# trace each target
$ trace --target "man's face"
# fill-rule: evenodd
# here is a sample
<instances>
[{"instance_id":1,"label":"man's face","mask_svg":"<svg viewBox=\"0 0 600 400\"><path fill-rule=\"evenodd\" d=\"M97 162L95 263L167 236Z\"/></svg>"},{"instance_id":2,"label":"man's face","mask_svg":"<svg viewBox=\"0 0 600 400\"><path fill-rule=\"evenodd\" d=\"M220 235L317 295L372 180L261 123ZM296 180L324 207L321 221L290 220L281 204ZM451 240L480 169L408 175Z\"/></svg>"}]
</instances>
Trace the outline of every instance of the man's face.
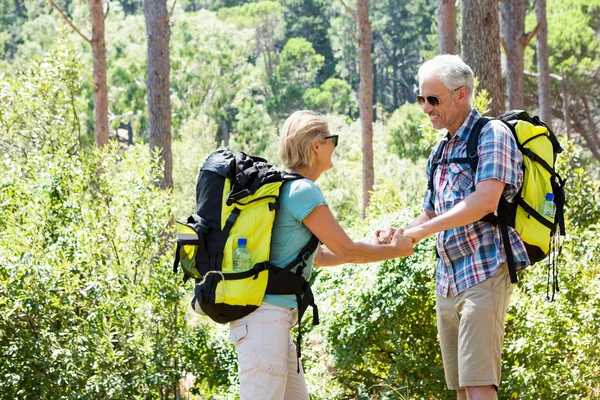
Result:
<instances>
[{"instance_id":1,"label":"man's face","mask_svg":"<svg viewBox=\"0 0 600 400\"><path fill-rule=\"evenodd\" d=\"M451 134L455 133L457 129L461 126L463 121L457 121L460 114L460 105L454 100L457 93L456 89L453 91L445 86L437 75L433 74L423 79L420 83L420 95L426 100L422 106L423 110L430 118L434 129L439 130L447 128ZM437 98L437 101L431 98L433 97Z\"/></svg>"}]
</instances>

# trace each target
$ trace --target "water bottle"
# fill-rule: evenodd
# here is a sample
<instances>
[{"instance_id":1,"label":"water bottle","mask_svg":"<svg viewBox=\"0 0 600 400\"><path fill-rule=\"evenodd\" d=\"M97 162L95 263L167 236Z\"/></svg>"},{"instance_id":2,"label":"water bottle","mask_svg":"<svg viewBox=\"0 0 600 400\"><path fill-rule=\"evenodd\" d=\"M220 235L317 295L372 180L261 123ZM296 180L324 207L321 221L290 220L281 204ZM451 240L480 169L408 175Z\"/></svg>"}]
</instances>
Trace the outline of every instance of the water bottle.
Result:
<instances>
[{"instance_id":1,"label":"water bottle","mask_svg":"<svg viewBox=\"0 0 600 400\"><path fill-rule=\"evenodd\" d=\"M238 247L235 251L233 257L233 269L236 273L240 272L244 272L251 269L253 267L251 257L250 251L246 246L247 242L247 238L238 238Z\"/></svg>"},{"instance_id":2,"label":"water bottle","mask_svg":"<svg viewBox=\"0 0 600 400\"><path fill-rule=\"evenodd\" d=\"M556 208L554 201L553 202L554 197L553 193L547 193L546 195L546 199L543 205L542 214L543 216L554 219Z\"/></svg>"}]
</instances>

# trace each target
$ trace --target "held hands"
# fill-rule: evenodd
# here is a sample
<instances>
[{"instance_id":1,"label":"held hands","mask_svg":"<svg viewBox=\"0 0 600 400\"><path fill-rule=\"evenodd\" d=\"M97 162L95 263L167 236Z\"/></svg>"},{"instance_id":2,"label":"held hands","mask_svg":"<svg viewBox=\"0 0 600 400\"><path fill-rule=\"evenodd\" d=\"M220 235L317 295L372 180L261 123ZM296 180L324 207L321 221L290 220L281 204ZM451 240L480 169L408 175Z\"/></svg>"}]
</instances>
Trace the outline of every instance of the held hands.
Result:
<instances>
[{"instance_id":1,"label":"held hands","mask_svg":"<svg viewBox=\"0 0 600 400\"><path fill-rule=\"evenodd\" d=\"M372 244L378 245L383 244L390 244L402 250L403 255L411 255L414 253L413 246L414 242L412 238L408 236L403 235L404 228L396 229L392 227L387 227L389 228L377 230L373 233Z\"/></svg>"},{"instance_id":2,"label":"held hands","mask_svg":"<svg viewBox=\"0 0 600 400\"><path fill-rule=\"evenodd\" d=\"M376 230L374 234L373 244L392 244L393 239L396 235L403 236L411 238L414 244L419 242L428 236L418 225L414 227L402 227L397 229L392 227Z\"/></svg>"}]
</instances>

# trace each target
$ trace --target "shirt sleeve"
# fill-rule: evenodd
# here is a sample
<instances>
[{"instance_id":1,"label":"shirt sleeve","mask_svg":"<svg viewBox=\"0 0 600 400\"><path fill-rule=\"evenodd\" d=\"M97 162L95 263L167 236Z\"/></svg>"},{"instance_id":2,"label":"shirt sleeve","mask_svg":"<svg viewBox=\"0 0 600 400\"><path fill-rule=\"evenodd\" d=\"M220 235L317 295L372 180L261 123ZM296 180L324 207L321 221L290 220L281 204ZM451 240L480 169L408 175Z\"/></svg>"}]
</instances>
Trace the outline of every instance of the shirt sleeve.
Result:
<instances>
[{"instance_id":1,"label":"shirt sleeve","mask_svg":"<svg viewBox=\"0 0 600 400\"><path fill-rule=\"evenodd\" d=\"M306 180L300 180L292 183L293 185L290 191L290 196L288 204L288 209L291 215L297 220L301 222L318 206L323 205L328 205L320 189L313 183Z\"/></svg>"},{"instance_id":2,"label":"shirt sleeve","mask_svg":"<svg viewBox=\"0 0 600 400\"><path fill-rule=\"evenodd\" d=\"M475 180L475 184L486 180L495 179L505 183L504 195L507 200L511 201L521 187L523 180L522 164L523 160L522 155L517 146L516 141L511 131L500 121L492 121L485 126L480 137L478 149L479 159Z\"/></svg>"}]
</instances>

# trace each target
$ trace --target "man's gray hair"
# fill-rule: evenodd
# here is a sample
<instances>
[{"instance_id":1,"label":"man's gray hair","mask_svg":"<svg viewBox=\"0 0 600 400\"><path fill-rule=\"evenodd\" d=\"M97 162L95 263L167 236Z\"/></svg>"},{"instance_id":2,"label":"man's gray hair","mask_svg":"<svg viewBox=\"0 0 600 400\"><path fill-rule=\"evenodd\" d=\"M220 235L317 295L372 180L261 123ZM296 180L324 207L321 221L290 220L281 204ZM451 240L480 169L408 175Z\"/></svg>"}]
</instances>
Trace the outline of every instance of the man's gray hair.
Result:
<instances>
[{"instance_id":1,"label":"man's gray hair","mask_svg":"<svg viewBox=\"0 0 600 400\"><path fill-rule=\"evenodd\" d=\"M450 90L454 90L462 86L467 86L470 100L472 101L474 88L474 74L471 68L457 55L440 55L426 62L420 67L418 73L420 83L426 78L435 75L439 76L443 84Z\"/></svg>"}]
</instances>

